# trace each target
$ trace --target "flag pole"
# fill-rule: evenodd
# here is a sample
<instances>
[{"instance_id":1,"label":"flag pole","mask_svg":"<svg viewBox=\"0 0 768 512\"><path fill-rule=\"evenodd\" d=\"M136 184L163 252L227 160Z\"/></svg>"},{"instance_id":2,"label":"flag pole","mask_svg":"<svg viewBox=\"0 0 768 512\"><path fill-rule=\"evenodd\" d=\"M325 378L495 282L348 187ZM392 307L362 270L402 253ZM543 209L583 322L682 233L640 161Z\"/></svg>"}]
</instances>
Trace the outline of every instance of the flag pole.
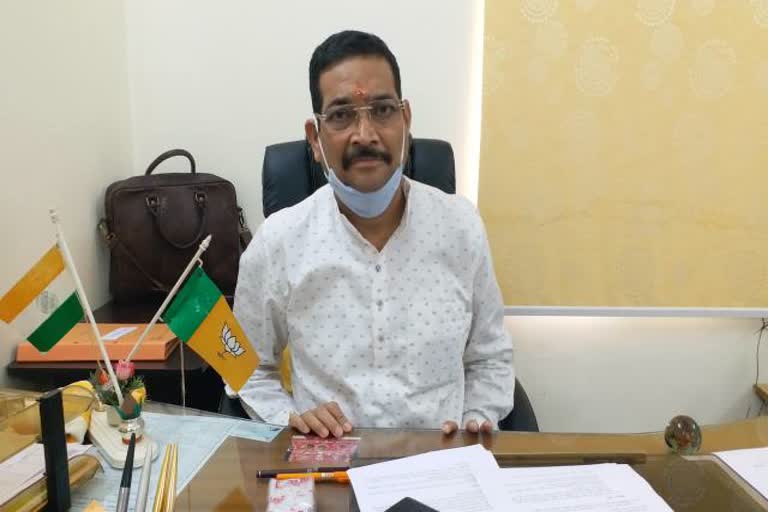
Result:
<instances>
[{"instance_id":1,"label":"flag pole","mask_svg":"<svg viewBox=\"0 0 768 512\"><path fill-rule=\"evenodd\" d=\"M59 220L58 215L55 209L49 209L50 219L56 228L58 245L64 257L65 263L72 276L75 283L79 299L87 316L94 335L96 339L109 376L118 399L118 404L122 406L123 400L123 395L99 331L96 324L91 307L87 299L86 294L65 239Z\"/></svg>"},{"instance_id":2,"label":"flag pole","mask_svg":"<svg viewBox=\"0 0 768 512\"><path fill-rule=\"evenodd\" d=\"M180 342L180 371L181 381L182 415L186 417L186 390L185 373L184 342Z\"/></svg>"},{"instance_id":3,"label":"flag pole","mask_svg":"<svg viewBox=\"0 0 768 512\"><path fill-rule=\"evenodd\" d=\"M179 289L186 278L198 262L202 254L209 246L212 236L209 234L200 244L198 250L191 259L181 275L145 329L124 361L129 362L138 350L146 337L152 328L157 322Z\"/></svg>"}]
</instances>

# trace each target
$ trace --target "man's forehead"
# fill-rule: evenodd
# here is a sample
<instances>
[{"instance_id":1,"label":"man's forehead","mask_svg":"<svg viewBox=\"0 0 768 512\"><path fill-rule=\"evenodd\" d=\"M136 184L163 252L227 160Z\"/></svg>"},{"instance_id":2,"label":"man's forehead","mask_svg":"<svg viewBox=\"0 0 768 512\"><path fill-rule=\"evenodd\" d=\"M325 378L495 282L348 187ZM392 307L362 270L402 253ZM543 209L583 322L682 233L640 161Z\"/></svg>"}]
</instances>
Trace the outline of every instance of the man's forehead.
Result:
<instances>
[{"instance_id":1,"label":"man's forehead","mask_svg":"<svg viewBox=\"0 0 768 512\"><path fill-rule=\"evenodd\" d=\"M397 97L393 73L389 64L384 58L376 56L363 56L346 59L336 64L322 73L319 78L319 85L324 105L327 106L332 104L347 102L363 102L385 97Z\"/></svg>"}]
</instances>

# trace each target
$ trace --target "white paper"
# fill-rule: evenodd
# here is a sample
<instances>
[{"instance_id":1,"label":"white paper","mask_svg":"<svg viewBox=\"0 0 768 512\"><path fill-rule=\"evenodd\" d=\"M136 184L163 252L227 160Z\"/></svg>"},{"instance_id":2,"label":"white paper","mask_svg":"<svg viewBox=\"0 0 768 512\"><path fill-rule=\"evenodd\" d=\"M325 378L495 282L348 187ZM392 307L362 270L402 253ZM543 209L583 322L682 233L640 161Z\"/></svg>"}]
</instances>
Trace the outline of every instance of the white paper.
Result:
<instances>
[{"instance_id":1,"label":"white paper","mask_svg":"<svg viewBox=\"0 0 768 512\"><path fill-rule=\"evenodd\" d=\"M442 512L492 512L500 510L502 496L497 487L485 488L481 479L486 475L492 475L498 472L498 466L492 455L480 445L437 451L352 469L348 472L361 512L382 512L405 497L410 497Z\"/></svg>"},{"instance_id":2,"label":"white paper","mask_svg":"<svg viewBox=\"0 0 768 512\"><path fill-rule=\"evenodd\" d=\"M768 499L768 448L756 448L752 449L745 449L717 452L715 454L753 487L758 492Z\"/></svg>"},{"instance_id":3,"label":"white paper","mask_svg":"<svg viewBox=\"0 0 768 512\"><path fill-rule=\"evenodd\" d=\"M432 452L349 470L349 474L361 512L381 512L408 495L441 512L560 512L566 511L595 512L668 512L672 510L647 482L628 465L610 464L500 469L491 453L478 444L470 447Z\"/></svg>"},{"instance_id":4,"label":"white paper","mask_svg":"<svg viewBox=\"0 0 768 512\"><path fill-rule=\"evenodd\" d=\"M135 326L131 327L122 327L115 329L111 331L105 335L102 335L102 341L115 341L124 336L136 330L138 328Z\"/></svg>"},{"instance_id":5,"label":"white paper","mask_svg":"<svg viewBox=\"0 0 768 512\"><path fill-rule=\"evenodd\" d=\"M13 456L0 463L0 506L30 485L35 480L42 476L45 470L44 446L36 442ZM67 444L67 453L69 459L86 452L91 446L75 444Z\"/></svg>"},{"instance_id":6,"label":"white paper","mask_svg":"<svg viewBox=\"0 0 768 512\"><path fill-rule=\"evenodd\" d=\"M672 510L644 479L629 466L621 464L598 464L592 465L558 466L527 468L505 468L500 470L500 482L506 495L507 510L517 512L581 511L598 512L651 512Z\"/></svg>"}]
</instances>

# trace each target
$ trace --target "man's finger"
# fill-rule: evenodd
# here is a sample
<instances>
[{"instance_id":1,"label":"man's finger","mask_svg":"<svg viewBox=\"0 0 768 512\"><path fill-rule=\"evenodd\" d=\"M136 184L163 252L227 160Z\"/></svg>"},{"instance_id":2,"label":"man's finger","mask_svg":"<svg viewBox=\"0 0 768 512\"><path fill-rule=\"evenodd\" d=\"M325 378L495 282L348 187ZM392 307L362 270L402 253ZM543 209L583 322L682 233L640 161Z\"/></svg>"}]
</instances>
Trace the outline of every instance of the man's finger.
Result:
<instances>
[{"instance_id":1,"label":"man's finger","mask_svg":"<svg viewBox=\"0 0 768 512\"><path fill-rule=\"evenodd\" d=\"M456 422L452 421L447 421L443 423L442 428L442 432L447 435L452 433L456 431L458 429L458 425Z\"/></svg>"},{"instance_id":2,"label":"man's finger","mask_svg":"<svg viewBox=\"0 0 768 512\"><path fill-rule=\"evenodd\" d=\"M331 413L326 406L322 406L315 409L315 415L335 437L341 437L343 434L343 429L341 425Z\"/></svg>"},{"instance_id":3,"label":"man's finger","mask_svg":"<svg viewBox=\"0 0 768 512\"><path fill-rule=\"evenodd\" d=\"M479 430L479 426L476 420L470 420L466 425L466 430L472 433L477 433Z\"/></svg>"},{"instance_id":4,"label":"man's finger","mask_svg":"<svg viewBox=\"0 0 768 512\"><path fill-rule=\"evenodd\" d=\"M316 416L313 411L308 411L302 415L302 418L313 432L314 432L319 436L324 438L329 435L329 431L324 425Z\"/></svg>"},{"instance_id":5,"label":"man's finger","mask_svg":"<svg viewBox=\"0 0 768 512\"><path fill-rule=\"evenodd\" d=\"M480 430L484 433L491 433L493 430L493 426L491 422L489 421L484 421L480 427Z\"/></svg>"},{"instance_id":6,"label":"man's finger","mask_svg":"<svg viewBox=\"0 0 768 512\"><path fill-rule=\"evenodd\" d=\"M293 428L303 433L303 434L307 434L310 432L310 428L299 415L292 413L289 416L289 425Z\"/></svg>"},{"instance_id":7,"label":"man's finger","mask_svg":"<svg viewBox=\"0 0 768 512\"><path fill-rule=\"evenodd\" d=\"M342 427L345 432L349 432L353 429L352 425L346 417L340 407L336 402L332 401L327 404L328 409Z\"/></svg>"}]
</instances>

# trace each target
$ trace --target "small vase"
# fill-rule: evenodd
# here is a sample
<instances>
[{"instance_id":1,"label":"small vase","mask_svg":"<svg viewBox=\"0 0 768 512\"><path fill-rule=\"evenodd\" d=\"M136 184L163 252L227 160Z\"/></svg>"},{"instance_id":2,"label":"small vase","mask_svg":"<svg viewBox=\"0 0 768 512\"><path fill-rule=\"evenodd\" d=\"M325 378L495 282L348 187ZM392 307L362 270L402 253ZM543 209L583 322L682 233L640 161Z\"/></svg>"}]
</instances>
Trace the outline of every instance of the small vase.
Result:
<instances>
[{"instance_id":1,"label":"small vase","mask_svg":"<svg viewBox=\"0 0 768 512\"><path fill-rule=\"evenodd\" d=\"M120 425L121 419L119 414L116 408L111 406L106 406L107 423L111 426L116 427Z\"/></svg>"},{"instance_id":2,"label":"small vase","mask_svg":"<svg viewBox=\"0 0 768 512\"><path fill-rule=\"evenodd\" d=\"M121 419L117 430L121 433L121 437L124 444L128 444L130 442L131 434L136 434L136 443L142 440L144 428L144 421L140 414L139 416L133 418Z\"/></svg>"}]
</instances>

